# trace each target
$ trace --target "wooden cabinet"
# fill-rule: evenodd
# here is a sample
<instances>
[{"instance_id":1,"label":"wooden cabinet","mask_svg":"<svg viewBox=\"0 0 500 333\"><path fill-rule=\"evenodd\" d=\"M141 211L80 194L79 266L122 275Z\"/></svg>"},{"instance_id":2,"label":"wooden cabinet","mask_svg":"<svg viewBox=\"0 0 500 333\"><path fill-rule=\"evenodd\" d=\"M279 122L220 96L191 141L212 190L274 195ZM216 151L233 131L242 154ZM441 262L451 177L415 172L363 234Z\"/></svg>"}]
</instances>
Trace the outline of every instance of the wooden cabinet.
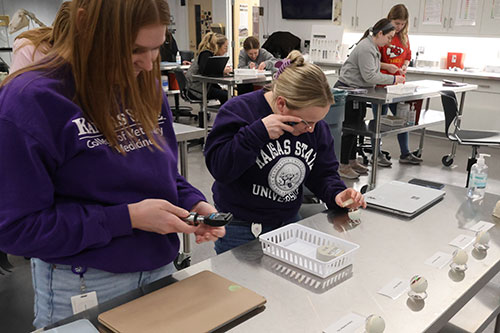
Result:
<instances>
[{"instance_id":1,"label":"wooden cabinet","mask_svg":"<svg viewBox=\"0 0 500 333\"><path fill-rule=\"evenodd\" d=\"M364 0L351 0L342 2L342 25L346 31L357 32L363 32L374 25L379 19L385 17L388 13L382 13L382 0L372 0L368 1Z\"/></svg>"},{"instance_id":2,"label":"wooden cabinet","mask_svg":"<svg viewBox=\"0 0 500 333\"><path fill-rule=\"evenodd\" d=\"M420 15L418 33L426 33L472 35L477 35L480 30L481 19L484 0L471 1L457 0L420 0Z\"/></svg>"}]
</instances>

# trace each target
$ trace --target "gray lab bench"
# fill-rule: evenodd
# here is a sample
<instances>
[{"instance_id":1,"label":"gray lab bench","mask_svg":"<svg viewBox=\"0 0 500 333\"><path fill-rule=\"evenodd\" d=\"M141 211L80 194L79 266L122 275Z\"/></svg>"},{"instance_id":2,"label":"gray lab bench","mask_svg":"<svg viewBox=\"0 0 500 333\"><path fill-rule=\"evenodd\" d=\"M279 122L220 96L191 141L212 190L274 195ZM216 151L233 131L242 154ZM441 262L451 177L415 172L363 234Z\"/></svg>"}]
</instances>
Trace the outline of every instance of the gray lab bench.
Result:
<instances>
[{"instance_id":1,"label":"gray lab bench","mask_svg":"<svg viewBox=\"0 0 500 333\"><path fill-rule=\"evenodd\" d=\"M458 87L444 87L441 81L425 80L407 82L417 85L417 89L414 93L400 94L390 94L383 88L373 88L367 89L367 92L362 94L351 94L349 98L356 101L363 102L367 102L378 105L377 114L377 119L374 123L373 127L369 128L363 124L361 128L356 126L344 126L343 133L352 134L357 134L371 137L375 140L374 146L379 147L381 138L386 135L422 129L422 133L421 137L419 150L422 150L425 127L442 123L444 123L444 114L441 112L429 112L428 107L430 98L441 97L440 92L446 90L450 90L461 94L459 110L460 116L463 112L463 108L466 92L477 89L477 85L468 84ZM389 129L381 125L381 117L382 105L387 104L410 101L424 99L426 100L425 106L422 106L421 118L418 125L408 126L398 129ZM374 189L376 185L377 163L373 163L368 184L362 187L361 192L365 192ZM379 152L376 148L373 153L373 159L377 160ZM456 149L456 143L453 143L453 154Z\"/></svg>"},{"instance_id":2,"label":"gray lab bench","mask_svg":"<svg viewBox=\"0 0 500 333\"><path fill-rule=\"evenodd\" d=\"M447 185L444 199L411 220L369 209L362 212L362 222L358 225L351 224L345 214L320 213L299 222L307 226L360 245L346 279L341 279L339 284L321 291L302 286L293 277L289 277L273 269L277 260L263 255L259 242L255 241L189 267L151 285L67 319L63 323L86 317L97 325L97 315L101 312L169 284L176 280L181 280L204 270L209 270L253 290L267 298L264 310L247 317L226 329L236 332L321 332L347 314L353 311L362 315L378 314L386 320L386 333L437 332L500 271L500 220L490 215L500 196L487 193L483 202L471 202L466 200L464 188ZM465 228L481 220L492 222L496 224L489 232L491 236L490 247L486 253L471 252L472 246L466 248L469 254L468 269L463 275L453 274L446 265L442 270L423 263L438 251L452 254L455 248L447 244L461 234L473 236L473 232ZM395 300L376 293L394 278L409 279L416 274L426 277L429 283L428 296L424 303L415 304L404 294Z\"/></svg>"}]
</instances>

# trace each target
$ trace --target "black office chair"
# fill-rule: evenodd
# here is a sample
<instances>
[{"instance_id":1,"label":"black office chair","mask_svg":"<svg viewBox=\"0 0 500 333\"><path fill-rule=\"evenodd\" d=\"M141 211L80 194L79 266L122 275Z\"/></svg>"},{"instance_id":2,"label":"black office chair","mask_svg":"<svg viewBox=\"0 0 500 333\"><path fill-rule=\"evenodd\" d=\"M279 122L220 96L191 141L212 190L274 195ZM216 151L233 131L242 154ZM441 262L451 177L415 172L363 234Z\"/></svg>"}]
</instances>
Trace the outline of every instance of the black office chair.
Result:
<instances>
[{"instance_id":1,"label":"black office chair","mask_svg":"<svg viewBox=\"0 0 500 333\"><path fill-rule=\"evenodd\" d=\"M187 80L184 72L181 68L177 68L173 70L179 86L180 92L181 97L186 101L192 104L197 104L201 105L203 102L202 100L195 97L189 93L187 86ZM214 105L207 108L208 113L207 114L207 120L210 120L210 112L218 112L220 105ZM200 110L197 117L199 122L199 127L204 127L203 122L203 115Z\"/></svg>"},{"instance_id":2,"label":"black office chair","mask_svg":"<svg viewBox=\"0 0 500 333\"><path fill-rule=\"evenodd\" d=\"M181 57L181 61L187 61L192 62L194 58L194 52L189 50L180 50L179 53Z\"/></svg>"},{"instance_id":3,"label":"black office chair","mask_svg":"<svg viewBox=\"0 0 500 333\"><path fill-rule=\"evenodd\" d=\"M174 97L177 98L175 102L175 108L172 109L175 121L178 121L181 116L192 118L195 120L199 119L197 115L190 113L194 109L189 106L179 106L178 95ZM185 100L191 103L193 103L186 99L185 95L187 90L186 86L187 86L186 80L183 69L179 67L173 70L176 80L179 86L180 96Z\"/></svg>"},{"instance_id":4,"label":"black office chair","mask_svg":"<svg viewBox=\"0 0 500 333\"><path fill-rule=\"evenodd\" d=\"M467 167L467 178L466 187L468 187L470 172L471 167L477 160L479 146L491 146L500 145L500 132L496 131L480 130L465 130L460 128L461 115L459 115L459 110L456 96L453 91L441 91L441 98L445 116L445 133L448 138L456 144L472 146L472 153L468 160ZM450 154L443 156L442 160L443 166L449 166L453 164L454 157L457 149L453 148ZM449 130L452 124L454 125L454 130Z\"/></svg>"}]
</instances>

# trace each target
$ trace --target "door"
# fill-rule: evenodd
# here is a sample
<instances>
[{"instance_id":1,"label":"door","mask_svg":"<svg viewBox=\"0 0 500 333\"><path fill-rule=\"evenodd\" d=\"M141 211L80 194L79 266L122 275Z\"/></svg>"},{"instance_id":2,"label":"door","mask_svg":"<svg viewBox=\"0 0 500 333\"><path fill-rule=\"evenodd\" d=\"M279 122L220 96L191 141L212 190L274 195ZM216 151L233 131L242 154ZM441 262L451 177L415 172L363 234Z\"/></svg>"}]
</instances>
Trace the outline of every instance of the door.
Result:
<instances>
[{"instance_id":1,"label":"door","mask_svg":"<svg viewBox=\"0 0 500 333\"><path fill-rule=\"evenodd\" d=\"M212 0L188 0L188 11L189 33L189 47L196 55L197 48L202 38L206 33L210 32L210 27L213 21L212 16Z\"/></svg>"},{"instance_id":2,"label":"door","mask_svg":"<svg viewBox=\"0 0 500 333\"><path fill-rule=\"evenodd\" d=\"M387 13L382 13L382 0L378 0L364 1L358 0L357 3L356 28L357 31L361 32L365 31L371 27L380 19L387 16Z\"/></svg>"},{"instance_id":3,"label":"door","mask_svg":"<svg viewBox=\"0 0 500 333\"><path fill-rule=\"evenodd\" d=\"M243 42L247 37L252 36L259 38L259 33L258 29L259 25L259 12L260 0L235 0L233 7L233 38L234 42L233 55L233 62L234 68L237 68L240 50L243 49Z\"/></svg>"}]
</instances>

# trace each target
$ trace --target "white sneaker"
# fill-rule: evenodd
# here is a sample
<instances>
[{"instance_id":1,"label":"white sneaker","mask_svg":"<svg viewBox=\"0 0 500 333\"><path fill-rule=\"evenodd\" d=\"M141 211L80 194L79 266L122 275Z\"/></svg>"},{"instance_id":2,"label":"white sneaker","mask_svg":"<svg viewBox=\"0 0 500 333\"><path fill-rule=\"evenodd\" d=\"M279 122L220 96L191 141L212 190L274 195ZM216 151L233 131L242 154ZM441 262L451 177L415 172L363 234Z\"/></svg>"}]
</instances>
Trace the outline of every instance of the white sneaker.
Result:
<instances>
[{"instance_id":1,"label":"white sneaker","mask_svg":"<svg viewBox=\"0 0 500 333\"><path fill-rule=\"evenodd\" d=\"M338 170L339 175L344 178L351 179L355 179L359 178L359 173L358 173L352 169L350 165L347 165L341 164Z\"/></svg>"}]
</instances>

